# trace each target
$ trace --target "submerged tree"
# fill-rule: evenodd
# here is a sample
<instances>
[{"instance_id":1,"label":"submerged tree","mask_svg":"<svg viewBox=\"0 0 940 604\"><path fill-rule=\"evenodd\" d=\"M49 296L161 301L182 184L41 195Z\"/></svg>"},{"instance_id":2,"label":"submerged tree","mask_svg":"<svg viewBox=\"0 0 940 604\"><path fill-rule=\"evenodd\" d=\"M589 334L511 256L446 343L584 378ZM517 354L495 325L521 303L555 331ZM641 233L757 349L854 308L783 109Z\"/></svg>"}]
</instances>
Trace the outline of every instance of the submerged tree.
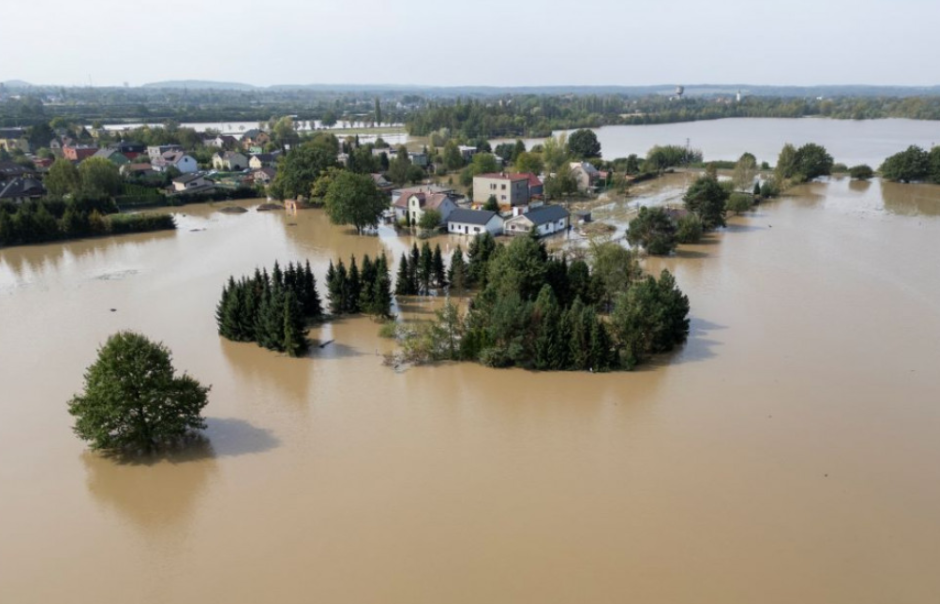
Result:
<instances>
[{"instance_id":1,"label":"submerged tree","mask_svg":"<svg viewBox=\"0 0 940 604\"><path fill-rule=\"evenodd\" d=\"M210 387L205 387L188 375L175 376L170 351L161 343L152 342L144 336L133 332L120 332L110 337L98 353L98 359L86 370L84 390L69 401L69 413L76 417L74 431L82 439L89 442L92 449L113 451L130 450L150 450L162 444L172 442L206 426L200 413L208 401L207 397Z\"/></svg>"}]
</instances>

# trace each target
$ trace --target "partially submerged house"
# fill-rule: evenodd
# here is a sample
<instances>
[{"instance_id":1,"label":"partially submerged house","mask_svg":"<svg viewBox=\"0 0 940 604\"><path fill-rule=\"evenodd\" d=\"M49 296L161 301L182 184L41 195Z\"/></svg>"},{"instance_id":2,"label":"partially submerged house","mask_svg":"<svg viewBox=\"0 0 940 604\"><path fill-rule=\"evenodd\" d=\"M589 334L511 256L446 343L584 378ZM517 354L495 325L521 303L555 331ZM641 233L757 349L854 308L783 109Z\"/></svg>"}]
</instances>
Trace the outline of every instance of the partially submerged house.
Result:
<instances>
[{"instance_id":1,"label":"partially submerged house","mask_svg":"<svg viewBox=\"0 0 940 604\"><path fill-rule=\"evenodd\" d=\"M427 210L436 210L440 215L441 219L440 223L444 224L452 212L456 210L458 198L454 195L450 193L433 193L417 192L400 198L399 202L404 201L405 212L405 216L410 217L412 224L418 224Z\"/></svg>"},{"instance_id":2,"label":"partially submerged house","mask_svg":"<svg viewBox=\"0 0 940 604\"><path fill-rule=\"evenodd\" d=\"M495 236L500 235L503 230L503 220L498 213L491 211L466 209L458 208L450 213L446 221L448 233L469 235L473 236L487 232Z\"/></svg>"},{"instance_id":3,"label":"partially submerged house","mask_svg":"<svg viewBox=\"0 0 940 604\"><path fill-rule=\"evenodd\" d=\"M506 220L504 226L504 232L508 235L525 235L535 230L540 237L567 230L570 224L570 215L567 209L558 205L546 205L532 209L525 213Z\"/></svg>"}]
</instances>

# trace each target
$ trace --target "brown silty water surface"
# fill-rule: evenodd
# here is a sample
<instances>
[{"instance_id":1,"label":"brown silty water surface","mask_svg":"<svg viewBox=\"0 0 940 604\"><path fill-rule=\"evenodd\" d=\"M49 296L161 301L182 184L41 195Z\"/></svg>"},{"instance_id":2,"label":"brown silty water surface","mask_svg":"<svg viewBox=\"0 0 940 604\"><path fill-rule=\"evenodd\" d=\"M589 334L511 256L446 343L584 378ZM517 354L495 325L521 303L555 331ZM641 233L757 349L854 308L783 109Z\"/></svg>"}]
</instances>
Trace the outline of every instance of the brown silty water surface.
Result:
<instances>
[{"instance_id":1,"label":"brown silty water surface","mask_svg":"<svg viewBox=\"0 0 940 604\"><path fill-rule=\"evenodd\" d=\"M417 368L398 373L382 366L380 354L391 347L368 318L344 319L311 334L334 343L298 360L217 337L212 313L224 280L279 261L310 258L321 281L330 257L386 251L395 260L411 242L383 229L378 237L360 237L328 224L322 212L223 214L208 205L182 209L179 232L0 250L0 602L367 602L438 603L442 602L927 603L940 599L940 213L940 188L837 181L807 185L671 258L647 261L648 270L671 269L692 301L691 339L678 353L635 372L602 375L492 370L469 364ZM128 327L163 341L175 352L175 364L213 387L207 412L209 444L182 454L123 466L90 453L72 434L65 401L81 387L83 371L108 335Z\"/></svg>"}]
</instances>

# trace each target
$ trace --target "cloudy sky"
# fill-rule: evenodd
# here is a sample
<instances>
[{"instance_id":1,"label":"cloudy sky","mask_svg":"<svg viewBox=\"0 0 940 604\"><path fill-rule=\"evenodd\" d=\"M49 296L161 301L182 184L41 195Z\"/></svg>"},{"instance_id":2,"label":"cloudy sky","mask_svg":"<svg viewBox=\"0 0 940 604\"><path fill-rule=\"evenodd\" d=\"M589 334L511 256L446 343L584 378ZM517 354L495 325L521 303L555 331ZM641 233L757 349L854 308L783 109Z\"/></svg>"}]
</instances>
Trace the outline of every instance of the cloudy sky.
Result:
<instances>
[{"instance_id":1,"label":"cloudy sky","mask_svg":"<svg viewBox=\"0 0 940 604\"><path fill-rule=\"evenodd\" d=\"M858 84L940 85L934 66L938 51L935 40L940 11L938 0L673 0L669 1L599 0L560 2L545 0L264 0L164 0L154 3L119 0L29 0L11 5L0 41L0 80L20 79L37 84L137 85L160 80L197 79L259 84L360 83L446 85L636 85L670 83L735 83L787 85Z\"/></svg>"}]
</instances>

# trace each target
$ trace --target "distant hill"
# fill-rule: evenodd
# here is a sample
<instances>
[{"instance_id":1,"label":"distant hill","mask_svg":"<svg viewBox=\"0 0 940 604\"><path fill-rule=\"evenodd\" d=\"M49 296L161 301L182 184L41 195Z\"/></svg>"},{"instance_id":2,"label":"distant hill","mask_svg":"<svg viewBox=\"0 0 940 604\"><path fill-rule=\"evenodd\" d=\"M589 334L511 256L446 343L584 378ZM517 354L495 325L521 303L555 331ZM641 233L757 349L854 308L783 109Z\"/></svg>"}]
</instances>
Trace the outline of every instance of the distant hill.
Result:
<instances>
[{"instance_id":1,"label":"distant hill","mask_svg":"<svg viewBox=\"0 0 940 604\"><path fill-rule=\"evenodd\" d=\"M182 89L205 90L209 89L220 90L242 90L244 91L257 89L257 87L249 84L233 82L219 82L199 80L178 80L174 81L167 81L148 83L141 86L143 88L178 89Z\"/></svg>"},{"instance_id":2,"label":"distant hill","mask_svg":"<svg viewBox=\"0 0 940 604\"><path fill-rule=\"evenodd\" d=\"M28 88L33 86L29 83L21 80L10 80L6 81L0 82L2 84L7 88Z\"/></svg>"}]
</instances>

